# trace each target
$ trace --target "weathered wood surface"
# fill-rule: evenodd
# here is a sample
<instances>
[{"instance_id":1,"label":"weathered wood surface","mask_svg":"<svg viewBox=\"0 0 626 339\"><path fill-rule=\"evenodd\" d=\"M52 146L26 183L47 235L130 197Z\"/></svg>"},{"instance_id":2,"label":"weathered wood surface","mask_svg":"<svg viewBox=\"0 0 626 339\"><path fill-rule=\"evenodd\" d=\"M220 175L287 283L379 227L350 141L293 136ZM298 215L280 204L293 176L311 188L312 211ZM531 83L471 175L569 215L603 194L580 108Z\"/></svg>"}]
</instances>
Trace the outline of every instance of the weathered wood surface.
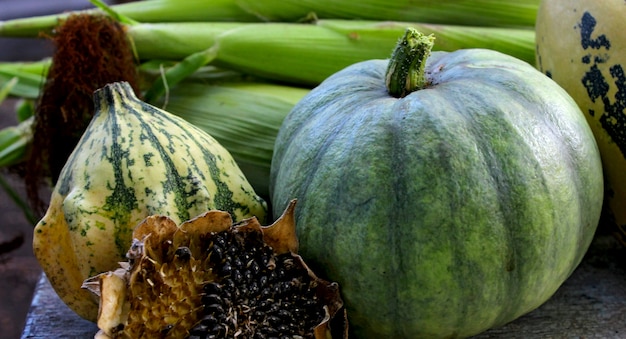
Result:
<instances>
[{"instance_id":1,"label":"weathered wood surface","mask_svg":"<svg viewBox=\"0 0 626 339\"><path fill-rule=\"evenodd\" d=\"M626 252L609 236L598 236L594 242L582 264L549 301L534 311L501 328L493 329L474 338L494 338L626 338ZM80 318L62 303L53 291L45 276L42 276L37 286L23 333L21 338L92 338L97 329L95 324Z\"/></svg>"}]
</instances>

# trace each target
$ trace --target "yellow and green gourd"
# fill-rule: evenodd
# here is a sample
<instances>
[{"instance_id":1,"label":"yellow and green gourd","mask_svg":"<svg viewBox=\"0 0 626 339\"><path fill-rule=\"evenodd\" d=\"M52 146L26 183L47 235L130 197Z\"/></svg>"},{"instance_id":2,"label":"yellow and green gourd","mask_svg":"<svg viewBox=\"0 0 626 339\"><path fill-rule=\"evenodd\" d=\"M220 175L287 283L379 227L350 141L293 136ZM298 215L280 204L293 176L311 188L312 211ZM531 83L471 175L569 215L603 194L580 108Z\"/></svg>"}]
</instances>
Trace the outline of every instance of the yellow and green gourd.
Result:
<instances>
[{"instance_id":1,"label":"yellow and green gourd","mask_svg":"<svg viewBox=\"0 0 626 339\"><path fill-rule=\"evenodd\" d=\"M98 313L98 302L90 292L80 288L86 278L117 268L118 262L125 260L125 255L130 245L133 230L138 223L149 215L165 215L179 223L216 208L228 212L237 220L255 216L264 222L268 206L254 191L227 150L206 133L182 119L138 99L127 82L108 84L94 93L95 114L89 126L61 172L51 197L49 208L35 229L33 245L35 255L56 292L69 307L84 318L95 321Z\"/></svg>"}]
</instances>

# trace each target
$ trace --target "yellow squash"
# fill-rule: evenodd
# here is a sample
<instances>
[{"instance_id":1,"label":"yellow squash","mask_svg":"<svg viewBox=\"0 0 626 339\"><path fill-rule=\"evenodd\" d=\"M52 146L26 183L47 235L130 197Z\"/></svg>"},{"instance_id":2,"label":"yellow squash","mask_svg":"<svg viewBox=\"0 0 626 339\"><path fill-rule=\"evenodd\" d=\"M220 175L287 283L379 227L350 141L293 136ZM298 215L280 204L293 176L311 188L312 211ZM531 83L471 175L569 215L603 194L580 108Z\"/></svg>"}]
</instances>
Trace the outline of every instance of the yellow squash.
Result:
<instances>
[{"instance_id":1,"label":"yellow squash","mask_svg":"<svg viewBox=\"0 0 626 339\"><path fill-rule=\"evenodd\" d=\"M606 189L605 201L607 221L617 227L615 234L626 244L626 2L622 0L543 0L540 5L536 22L536 63L538 68L558 83L573 97L584 113L597 141L601 153L605 175Z\"/></svg>"}]
</instances>

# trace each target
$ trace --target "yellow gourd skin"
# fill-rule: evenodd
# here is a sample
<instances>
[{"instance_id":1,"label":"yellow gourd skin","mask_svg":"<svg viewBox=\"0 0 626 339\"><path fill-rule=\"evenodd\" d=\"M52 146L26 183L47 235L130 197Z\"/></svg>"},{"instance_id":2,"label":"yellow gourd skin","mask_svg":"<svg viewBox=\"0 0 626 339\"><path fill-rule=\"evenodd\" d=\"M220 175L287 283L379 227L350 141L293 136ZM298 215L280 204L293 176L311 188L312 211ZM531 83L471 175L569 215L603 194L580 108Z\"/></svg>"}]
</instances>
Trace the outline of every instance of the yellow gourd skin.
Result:
<instances>
[{"instance_id":1,"label":"yellow gourd skin","mask_svg":"<svg viewBox=\"0 0 626 339\"><path fill-rule=\"evenodd\" d=\"M626 2L622 0L543 0L540 6L536 22L536 61L537 67L564 88L575 100L583 112L593 132L600 150L604 169L606 188L605 205L609 224L615 222L617 237L626 245L626 38Z\"/></svg>"}]
</instances>

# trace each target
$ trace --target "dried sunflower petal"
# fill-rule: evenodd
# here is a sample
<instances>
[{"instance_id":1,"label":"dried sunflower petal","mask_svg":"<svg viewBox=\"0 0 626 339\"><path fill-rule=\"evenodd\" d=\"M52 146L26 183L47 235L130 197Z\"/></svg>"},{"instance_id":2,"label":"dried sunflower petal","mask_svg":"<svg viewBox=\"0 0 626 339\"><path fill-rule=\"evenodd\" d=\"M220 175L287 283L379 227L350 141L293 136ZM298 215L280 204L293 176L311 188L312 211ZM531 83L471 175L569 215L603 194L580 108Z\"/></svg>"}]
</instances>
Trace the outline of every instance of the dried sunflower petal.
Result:
<instances>
[{"instance_id":1,"label":"dried sunflower petal","mask_svg":"<svg viewBox=\"0 0 626 339\"><path fill-rule=\"evenodd\" d=\"M83 286L100 298L97 338L263 338L287 336L291 338L347 338L347 323L338 285L318 278L297 254L298 246L293 215L295 199L273 225L262 227L255 217L234 224L228 213L221 211L209 211L178 226L166 216L150 216L137 226L133 234L133 244L127 253L128 261L115 271L103 273L86 280Z\"/></svg>"}]
</instances>

